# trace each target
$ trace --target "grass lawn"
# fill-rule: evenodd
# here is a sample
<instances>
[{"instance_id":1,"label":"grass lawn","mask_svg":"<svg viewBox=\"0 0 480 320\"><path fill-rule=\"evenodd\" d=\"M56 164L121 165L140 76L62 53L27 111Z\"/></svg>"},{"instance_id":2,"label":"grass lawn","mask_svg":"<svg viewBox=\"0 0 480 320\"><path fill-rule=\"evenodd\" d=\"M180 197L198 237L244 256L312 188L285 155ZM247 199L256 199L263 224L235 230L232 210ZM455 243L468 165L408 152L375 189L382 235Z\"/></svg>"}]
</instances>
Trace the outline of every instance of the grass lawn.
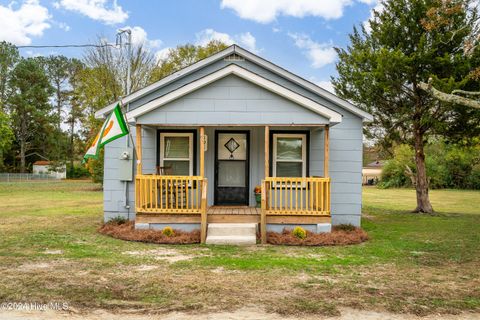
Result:
<instances>
[{"instance_id":1,"label":"grass lawn","mask_svg":"<svg viewBox=\"0 0 480 320\"><path fill-rule=\"evenodd\" d=\"M276 246L234 247L224 246L165 246L121 241L101 235L96 232L102 221L102 194L98 186L85 182L0 183L0 302L40 302L65 301L77 308L133 308L155 310L162 312L177 310L207 311L236 309L246 305L255 305L284 314L316 313L321 314L336 314L341 307L385 310L420 314L480 311L480 191L435 190L431 192L432 204L439 214L434 216L411 214L415 202L413 190L383 190L372 188L364 188L364 217L362 223L372 240L356 246L311 248Z\"/></svg>"}]
</instances>

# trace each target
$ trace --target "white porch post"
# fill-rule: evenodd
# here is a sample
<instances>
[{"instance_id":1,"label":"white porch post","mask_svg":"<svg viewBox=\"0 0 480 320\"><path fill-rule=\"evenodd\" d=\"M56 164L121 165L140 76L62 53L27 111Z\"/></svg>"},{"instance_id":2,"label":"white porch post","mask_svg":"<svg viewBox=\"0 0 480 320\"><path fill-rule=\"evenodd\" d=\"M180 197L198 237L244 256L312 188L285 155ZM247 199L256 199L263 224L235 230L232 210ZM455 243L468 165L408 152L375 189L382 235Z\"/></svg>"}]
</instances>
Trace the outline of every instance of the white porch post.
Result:
<instances>
[{"instance_id":1,"label":"white porch post","mask_svg":"<svg viewBox=\"0 0 480 320\"><path fill-rule=\"evenodd\" d=\"M206 127L202 126L200 128L200 176L203 177L205 176L205 128Z\"/></svg>"},{"instance_id":2,"label":"white porch post","mask_svg":"<svg viewBox=\"0 0 480 320\"><path fill-rule=\"evenodd\" d=\"M142 125L140 124L136 124L136 144L137 164L137 175L141 175L142 173Z\"/></svg>"},{"instance_id":3,"label":"white porch post","mask_svg":"<svg viewBox=\"0 0 480 320\"><path fill-rule=\"evenodd\" d=\"M327 125L324 130L324 176L325 178L329 177L329 125Z\"/></svg>"}]
</instances>

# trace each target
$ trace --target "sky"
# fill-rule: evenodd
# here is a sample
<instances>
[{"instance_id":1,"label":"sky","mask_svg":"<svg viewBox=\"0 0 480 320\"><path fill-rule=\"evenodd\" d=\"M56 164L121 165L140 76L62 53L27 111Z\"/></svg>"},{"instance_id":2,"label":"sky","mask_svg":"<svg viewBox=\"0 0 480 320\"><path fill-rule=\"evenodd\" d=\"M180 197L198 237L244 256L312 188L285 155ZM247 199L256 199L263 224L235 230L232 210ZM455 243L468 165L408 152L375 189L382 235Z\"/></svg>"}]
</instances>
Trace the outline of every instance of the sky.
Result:
<instances>
[{"instance_id":1,"label":"sky","mask_svg":"<svg viewBox=\"0 0 480 320\"><path fill-rule=\"evenodd\" d=\"M260 56L331 91L330 77L336 75L335 64L337 57L334 47L347 47L348 37L354 27L364 24L371 16L373 8L380 9L377 0L169 0L16 0L0 0L0 39L19 45L51 45L92 44L100 37L114 43L117 29L128 27L132 29L133 42L143 42L160 60L170 48L187 43L204 44L213 39L221 40L229 44L235 43ZM74 48L49 48L45 49L25 48L20 51L25 56L58 54L81 58L84 49Z\"/></svg>"}]
</instances>

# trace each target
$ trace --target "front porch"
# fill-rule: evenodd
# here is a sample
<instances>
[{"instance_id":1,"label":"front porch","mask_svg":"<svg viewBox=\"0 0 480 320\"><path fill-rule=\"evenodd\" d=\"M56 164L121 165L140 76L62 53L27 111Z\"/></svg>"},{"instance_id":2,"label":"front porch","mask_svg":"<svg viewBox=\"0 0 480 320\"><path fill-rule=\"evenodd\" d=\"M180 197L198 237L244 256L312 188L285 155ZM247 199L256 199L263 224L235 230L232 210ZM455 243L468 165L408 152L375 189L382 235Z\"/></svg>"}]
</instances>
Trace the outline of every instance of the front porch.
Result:
<instances>
[{"instance_id":1,"label":"front porch","mask_svg":"<svg viewBox=\"0 0 480 320\"><path fill-rule=\"evenodd\" d=\"M283 225L288 226L300 224L309 225L317 225L331 222L330 213L330 180L328 176L329 152L329 125L315 126L314 130L323 130L323 176L284 177L272 177L272 158L272 141L283 137L300 136L299 141L309 140L301 135L286 134L274 136L271 131L271 126L263 126L264 143L262 147L264 155L262 155L264 164L261 181L261 208L256 208L249 204L248 197L253 191L246 181L244 190L234 183L233 193L246 193L246 205L217 206L217 192L225 190L218 187L217 179L222 180L218 176L217 147L220 133L235 133L237 141L242 138L237 135L249 130L240 131L228 127L214 128L215 136L215 179L215 202L209 201L209 182L206 176L205 155L209 144L205 126L197 127L199 137L198 142L198 152L199 158L198 175L171 175L164 172L152 174L143 174L142 161L142 124L136 124L136 139L137 173L135 179L135 196L136 224L161 226L167 224L186 224L200 226L202 243L206 241L208 224L219 223L252 223L259 224L262 243L266 243L267 225ZM248 182L248 174L250 145L246 144L245 156L236 157L247 164L246 178ZM303 154L303 172L299 165L299 173L305 175L309 165L308 159L305 155L305 145L299 154ZM164 147L157 142L157 153L162 153ZM232 159L225 158L226 163L233 159L234 151L230 150ZM157 161L157 165L163 165L163 158ZM221 200L230 200L232 196L228 195ZM245 143L248 143L249 135L246 135Z\"/></svg>"}]
</instances>

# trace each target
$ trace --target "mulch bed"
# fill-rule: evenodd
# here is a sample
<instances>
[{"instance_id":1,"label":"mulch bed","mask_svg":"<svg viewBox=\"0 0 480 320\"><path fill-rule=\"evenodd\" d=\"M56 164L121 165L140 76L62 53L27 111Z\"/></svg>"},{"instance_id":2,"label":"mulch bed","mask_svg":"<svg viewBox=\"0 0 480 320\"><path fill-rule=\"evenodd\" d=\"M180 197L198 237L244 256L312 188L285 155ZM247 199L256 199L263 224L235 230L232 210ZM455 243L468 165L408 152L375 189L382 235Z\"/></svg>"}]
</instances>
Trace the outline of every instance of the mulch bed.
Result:
<instances>
[{"instance_id":1,"label":"mulch bed","mask_svg":"<svg viewBox=\"0 0 480 320\"><path fill-rule=\"evenodd\" d=\"M305 239L300 239L292 234L292 230L284 229L282 233L274 232L267 232L267 241L269 244L280 245L314 246L324 246L345 245L358 244L368 240L368 234L363 229L351 226L339 226L333 228L331 233L318 233L320 234L312 233L307 231L307 235Z\"/></svg>"},{"instance_id":2,"label":"mulch bed","mask_svg":"<svg viewBox=\"0 0 480 320\"><path fill-rule=\"evenodd\" d=\"M268 244L281 245L312 246L324 246L345 245L358 244L368 240L368 235L363 229L351 226L337 226L333 228L331 233L322 233L318 234L307 231L307 235L305 239L301 239L293 235L292 230L284 229L282 233L272 232L267 232L267 240ZM191 232L187 232L174 229L174 236L167 236L163 234L161 230L155 230L151 229L145 230L134 229L134 222L117 223L113 222L108 222L98 229L100 233L122 240L162 244L191 244L200 243L200 231L196 230Z\"/></svg>"},{"instance_id":3,"label":"mulch bed","mask_svg":"<svg viewBox=\"0 0 480 320\"><path fill-rule=\"evenodd\" d=\"M128 222L120 224L111 222L110 223L106 223L97 230L101 233L118 239L141 242L163 244L189 244L200 243L200 231L196 230L191 232L186 232L174 229L174 236L167 236L163 234L161 230L155 230L151 229L145 230L139 230L134 228L134 222Z\"/></svg>"}]
</instances>

